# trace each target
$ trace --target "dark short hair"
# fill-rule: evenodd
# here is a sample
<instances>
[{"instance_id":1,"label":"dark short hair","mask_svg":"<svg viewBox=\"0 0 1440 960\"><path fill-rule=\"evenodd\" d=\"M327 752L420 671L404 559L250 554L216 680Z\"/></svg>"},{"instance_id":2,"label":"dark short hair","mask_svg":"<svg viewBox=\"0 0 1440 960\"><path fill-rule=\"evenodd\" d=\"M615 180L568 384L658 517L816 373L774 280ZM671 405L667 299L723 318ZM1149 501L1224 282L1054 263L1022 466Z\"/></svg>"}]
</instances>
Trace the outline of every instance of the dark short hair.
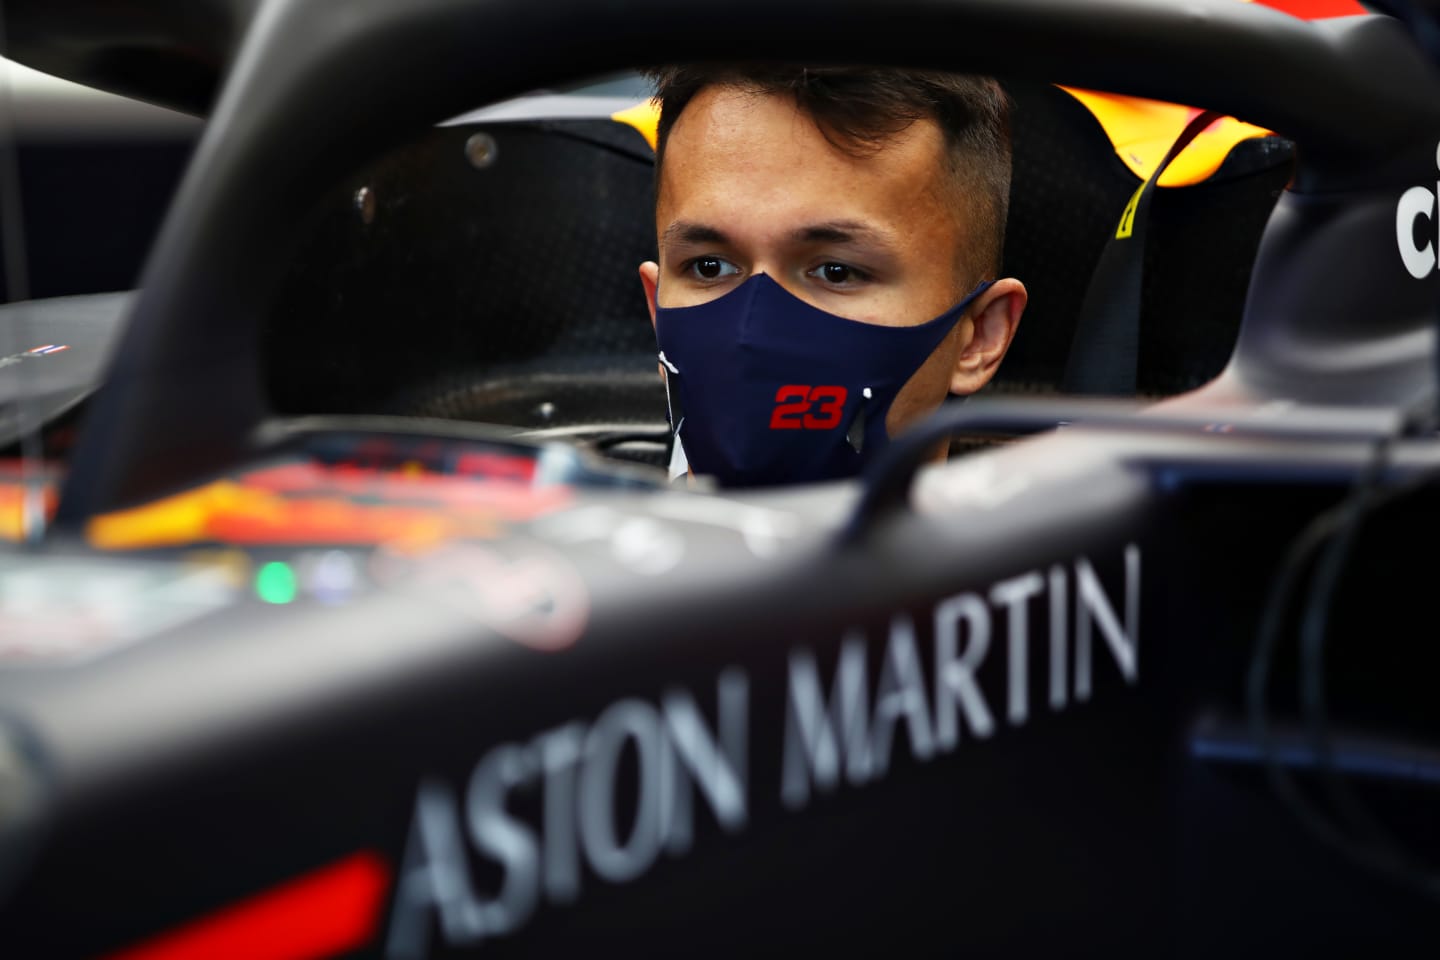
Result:
<instances>
[{"instance_id":1,"label":"dark short hair","mask_svg":"<svg viewBox=\"0 0 1440 960\"><path fill-rule=\"evenodd\" d=\"M981 247L969 261L977 272L999 274L1008 208L1011 168L1009 98L994 78L938 71L894 68L730 63L668 66L646 71L656 88L654 98L660 106L656 151L657 191L667 137L684 108L701 89L713 85L732 86L764 94L789 96L814 120L826 139L842 149L860 156L883 148L885 141L921 118L933 119L943 131L959 196Z\"/></svg>"}]
</instances>

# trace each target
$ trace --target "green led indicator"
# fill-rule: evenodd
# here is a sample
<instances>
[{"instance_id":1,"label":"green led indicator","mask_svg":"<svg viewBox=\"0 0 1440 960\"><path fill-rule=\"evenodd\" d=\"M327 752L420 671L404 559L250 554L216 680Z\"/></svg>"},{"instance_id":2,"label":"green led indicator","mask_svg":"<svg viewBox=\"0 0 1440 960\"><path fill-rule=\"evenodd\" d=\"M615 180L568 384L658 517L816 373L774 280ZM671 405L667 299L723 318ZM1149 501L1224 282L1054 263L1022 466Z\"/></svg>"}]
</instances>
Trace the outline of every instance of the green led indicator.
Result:
<instances>
[{"instance_id":1,"label":"green led indicator","mask_svg":"<svg viewBox=\"0 0 1440 960\"><path fill-rule=\"evenodd\" d=\"M259 569L255 584L256 594L262 601L273 604L288 604L296 598L297 586L295 574L289 565L283 562L272 562L264 565Z\"/></svg>"}]
</instances>

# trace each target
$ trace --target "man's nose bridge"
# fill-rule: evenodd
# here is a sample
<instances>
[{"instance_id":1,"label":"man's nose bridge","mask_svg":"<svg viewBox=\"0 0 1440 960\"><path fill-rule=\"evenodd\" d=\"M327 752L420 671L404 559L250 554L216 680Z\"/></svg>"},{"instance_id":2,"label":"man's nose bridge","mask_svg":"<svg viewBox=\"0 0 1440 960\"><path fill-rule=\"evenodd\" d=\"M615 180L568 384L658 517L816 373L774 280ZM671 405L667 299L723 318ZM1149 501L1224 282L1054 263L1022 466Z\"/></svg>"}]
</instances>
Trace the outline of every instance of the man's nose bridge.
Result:
<instances>
[{"instance_id":1,"label":"man's nose bridge","mask_svg":"<svg viewBox=\"0 0 1440 960\"><path fill-rule=\"evenodd\" d=\"M799 293L790 285L788 273L793 267L797 252L793 247L790 224L797 222L801 219L787 211L776 211L762 218L753 217L734 224L732 235L740 253L746 261L748 275L753 276L763 273L792 293Z\"/></svg>"}]
</instances>

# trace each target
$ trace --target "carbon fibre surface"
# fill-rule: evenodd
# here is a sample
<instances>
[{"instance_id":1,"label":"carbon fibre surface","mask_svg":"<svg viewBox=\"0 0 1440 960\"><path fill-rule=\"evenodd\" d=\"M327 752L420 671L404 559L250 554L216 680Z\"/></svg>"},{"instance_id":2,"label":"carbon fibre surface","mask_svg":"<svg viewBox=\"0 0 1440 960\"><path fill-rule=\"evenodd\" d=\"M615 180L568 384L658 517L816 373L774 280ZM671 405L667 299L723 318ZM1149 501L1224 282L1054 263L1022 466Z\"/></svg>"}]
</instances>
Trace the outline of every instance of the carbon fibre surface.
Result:
<instances>
[{"instance_id":1,"label":"carbon fibre surface","mask_svg":"<svg viewBox=\"0 0 1440 960\"><path fill-rule=\"evenodd\" d=\"M650 163L609 145L521 126L442 127L382 160L363 177L335 189L317 215L305 252L296 260L265 335L271 399L280 412L442 412L447 416L525 424L530 410L555 399L539 395L518 410L509 406L513 391L486 385L518 373L549 375L548 383L568 391L563 377L573 374L604 389L611 373L628 382L636 374L653 373L642 394L656 400L655 416L663 417L663 393L654 377L654 341L635 267L654 255ZM490 165L479 168L467 158L466 144L473 135L494 137ZM572 423L609 412L587 410L566 400L559 408ZM355 197L363 187L373 200L369 221ZM611 124L645 149L639 133Z\"/></svg>"}]
</instances>

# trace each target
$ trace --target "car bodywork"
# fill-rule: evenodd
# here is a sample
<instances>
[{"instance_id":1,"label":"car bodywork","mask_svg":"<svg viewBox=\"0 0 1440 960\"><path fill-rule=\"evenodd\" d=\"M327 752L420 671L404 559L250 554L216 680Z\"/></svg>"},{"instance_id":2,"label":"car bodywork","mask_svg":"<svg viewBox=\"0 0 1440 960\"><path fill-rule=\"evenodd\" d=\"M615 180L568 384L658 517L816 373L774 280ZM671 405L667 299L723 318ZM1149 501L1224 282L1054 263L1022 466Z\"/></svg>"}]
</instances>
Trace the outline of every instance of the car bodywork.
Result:
<instances>
[{"instance_id":1,"label":"car bodywork","mask_svg":"<svg viewBox=\"0 0 1440 960\"><path fill-rule=\"evenodd\" d=\"M1427 504L1376 520L1338 608L1327 688L1337 716L1323 739L1301 723L1287 693L1300 667L1281 659L1268 725L1258 731L1243 703L1269 584L1297 532L1342 496L1385 441L1391 484L1424 477L1436 457L1432 439L1402 433L1416 402L1434 398L1435 285L1396 227L1435 178L1440 86L1405 27L1381 15L1312 23L1235 3L1045 2L731 3L724 19L697 5L351 0L152 6L176 50L224 52L224 88L145 69L102 27L67 60L42 30L51 8L12 3L11 19L37 23L32 60L156 99L211 110L202 141L149 261L121 340L62 471L49 535L0 555L4 637L0 929L21 955L427 954L611 950L650 955L793 947L861 952L1238 952L1420 949L1433 930L1433 900L1314 841L1263 779L1266 768L1357 776L1413 856L1435 846L1433 807L1434 650L1403 639L1426 594L1423 572L1395 562ZM861 482L751 492L672 488L641 467L486 425L354 416L275 416L265 321L296 260L295 224L388 145L464 109L552 82L655 60L661 39L666 59L719 57L730 51L948 66L1211 107L1275 130L1296 143L1295 175L1264 226L1236 350L1217 379L1145 410L1095 401L975 402L943 412L934 433L1048 433L914 474L924 437L902 443ZM72 7L104 25L104 4Z\"/></svg>"}]
</instances>

